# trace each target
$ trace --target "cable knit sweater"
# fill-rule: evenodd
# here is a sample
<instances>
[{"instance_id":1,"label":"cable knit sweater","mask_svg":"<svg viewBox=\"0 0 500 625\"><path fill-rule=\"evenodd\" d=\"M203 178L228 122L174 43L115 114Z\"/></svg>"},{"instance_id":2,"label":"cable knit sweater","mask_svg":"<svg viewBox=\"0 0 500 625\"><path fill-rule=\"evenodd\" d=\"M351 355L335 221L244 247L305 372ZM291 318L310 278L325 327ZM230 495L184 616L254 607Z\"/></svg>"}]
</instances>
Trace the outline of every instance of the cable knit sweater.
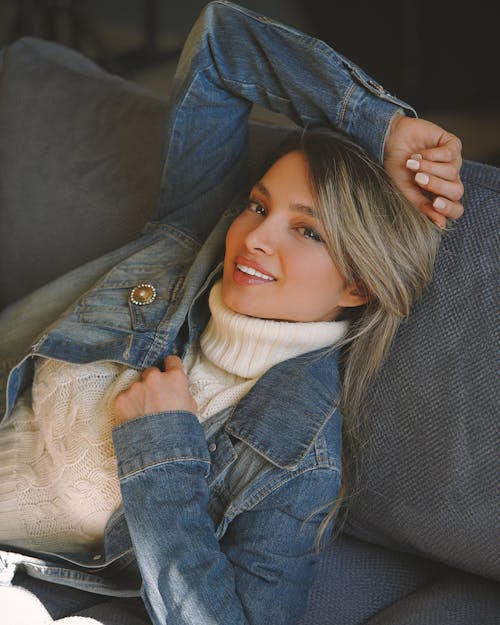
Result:
<instances>
[{"instance_id":1,"label":"cable knit sweater","mask_svg":"<svg viewBox=\"0 0 500 625\"><path fill-rule=\"evenodd\" d=\"M121 503L111 431L113 420L112 408L114 397L141 376L137 371L112 362L100 362L81 365L40 358L35 361L35 374L32 386L19 399L10 417L0 425L0 542L36 550L53 551L77 551L92 548L102 541L105 525L111 514ZM200 421L239 401L269 368L286 359L338 342L346 334L345 322L293 323L258 319L238 314L226 308L221 300L221 286L218 282L211 290L209 301L211 317L198 345L194 345L185 357L184 364L188 375L191 392L198 404Z\"/></svg>"}]
</instances>

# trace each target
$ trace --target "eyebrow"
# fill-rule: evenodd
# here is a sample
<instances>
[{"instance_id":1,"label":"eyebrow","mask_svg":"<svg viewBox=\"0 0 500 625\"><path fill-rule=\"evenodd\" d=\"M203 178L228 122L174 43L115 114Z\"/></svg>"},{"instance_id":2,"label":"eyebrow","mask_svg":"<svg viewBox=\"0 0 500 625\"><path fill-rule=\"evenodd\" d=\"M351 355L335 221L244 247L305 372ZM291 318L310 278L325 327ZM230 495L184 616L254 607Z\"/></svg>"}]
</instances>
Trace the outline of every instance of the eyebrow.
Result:
<instances>
[{"instance_id":1,"label":"eyebrow","mask_svg":"<svg viewBox=\"0 0 500 625\"><path fill-rule=\"evenodd\" d=\"M290 208L295 211L314 217L316 217L316 214L314 210L311 206L299 203L290 204ZM254 186L258 190L268 199L271 199L271 193L262 181L257 181Z\"/></svg>"}]
</instances>

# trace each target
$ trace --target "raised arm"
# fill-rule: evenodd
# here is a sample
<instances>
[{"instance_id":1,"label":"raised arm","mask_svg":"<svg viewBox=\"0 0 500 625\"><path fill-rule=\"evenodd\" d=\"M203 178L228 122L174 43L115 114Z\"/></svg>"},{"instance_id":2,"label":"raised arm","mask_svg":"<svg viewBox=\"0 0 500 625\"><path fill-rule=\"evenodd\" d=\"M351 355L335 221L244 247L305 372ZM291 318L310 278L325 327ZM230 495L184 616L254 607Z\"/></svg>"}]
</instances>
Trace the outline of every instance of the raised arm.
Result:
<instances>
[{"instance_id":1,"label":"raised arm","mask_svg":"<svg viewBox=\"0 0 500 625\"><path fill-rule=\"evenodd\" d=\"M205 238L217 217L216 208L222 211L242 185L247 143L247 121L253 102L286 115L302 127L308 124L334 126L347 132L382 162L386 136L394 116L403 112L411 116L415 114L411 107L392 96L360 69L322 42L228 2L218 1L207 6L194 26L183 51L174 83L167 132L165 161L158 218L170 221L197 237Z\"/></svg>"}]
</instances>

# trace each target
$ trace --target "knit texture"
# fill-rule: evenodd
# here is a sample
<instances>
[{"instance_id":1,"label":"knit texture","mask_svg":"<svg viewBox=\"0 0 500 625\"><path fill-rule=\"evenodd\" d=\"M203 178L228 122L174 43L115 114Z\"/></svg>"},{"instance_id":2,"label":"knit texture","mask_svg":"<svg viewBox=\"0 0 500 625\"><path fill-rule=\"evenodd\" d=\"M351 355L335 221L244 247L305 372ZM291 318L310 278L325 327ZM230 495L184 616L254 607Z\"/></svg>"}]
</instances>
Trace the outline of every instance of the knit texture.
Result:
<instances>
[{"instance_id":1,"label":"knit texture","mask_svg":"<svg viewBox=\"0 0 500 625\"><path fill-rule=\"evenodd\" d=\"M121 500L117 476L116 462L111 436L111 402L118 393L128 387L138 376L137 372L109 362L75 365L54 360L38 358L35 363L35 375L32 389L28 389L17 402L8 420L2 423L0 430L0 542L16 545L35 550L63 550L78 551L97 545L102 539L105 523Z\"/></svg>"},{"instance_id":2,"label":"knit texture","mask_svg":"<svg viewBox=\"0 0 500 625\"><path fill-rule=\"evenodd\" d=\"M278 363L316 349L335 344L343 338L347 329L347 322L334 322L294 323L261 319L235 313L223 304L221 283L217 282L213 287L209 295L210 320L200 339L200 345L186 356L184 364L189 373L190 391L198 403L198 416L201 421L238 402L267 370Z\"/></svg>"},{"instance_id":3,"label":"knit texture","mask_svg":"<svg viewBox=\"0 0 500 625\"><path fill-rule=\"evenodd\" d=\"M33 385L18 400L10 417L0 425L0 542L43 551L80 551L95 547L102 541L106 522L121 502L114 449L111 436L114 398L140 377L140 373L113 362L99 362L82 365L37 358ZM345 322L296 323L262 320L234 313L222 304L220 282L212 288L209 299L212 316L197 346L186 357L185 365L192 393L199 407L198 417L200 421L239 401L270 367L288 358L335 343L343 337L347 328Z\"/></svg>"}]
</instances>

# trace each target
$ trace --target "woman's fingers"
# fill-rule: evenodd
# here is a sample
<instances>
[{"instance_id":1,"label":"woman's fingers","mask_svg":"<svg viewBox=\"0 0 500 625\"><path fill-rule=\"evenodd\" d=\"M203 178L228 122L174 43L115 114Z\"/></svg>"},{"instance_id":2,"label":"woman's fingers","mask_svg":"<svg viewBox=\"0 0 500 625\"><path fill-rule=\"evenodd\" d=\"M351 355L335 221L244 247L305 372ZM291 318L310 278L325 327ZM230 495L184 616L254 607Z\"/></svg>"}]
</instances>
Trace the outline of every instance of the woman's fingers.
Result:
<instances>
[{"instance_id":1,"label":"woman's fingers","mask_svg":"<svg viewBox=\"0 0 500 625\"><path fill-rule=\"evenodd\" d=\"M428 203L424 212L432 219L434 211L450 219L457 219L461 217L464 209L460 201L463 195L464 189L459 174L459 166L457 161L462 159L455 159L451 162L429 161L429 156L444 158L450 155L448 149L436 148L427 150L422 154L414 154L406 162L406 168L415 173L414 180L421 189L435 195L432 201ZM433 219L440 226L442 219Z\"/></svg>"},{"instance_id":2,"label":"woman's fingers","mask_svg":"<svg viewBox=\"0 0 500 625\"><path fill-rule=\"evenodd\" d=\"M441 214L445 216L449 219L459 219L462 215L464 211L463 206L461 202L454 202L442 197L438 196L434 200L432 204L433 208Z\"/></svg>"},{"instance_id":3,"label":"woman's fingers","mask_svg":"<svg viewBox=\"0 0 500 625\"><path fill-rule=\"evenodd\" d=\"M178 356L172 355L168 355L164 360L165 371L167 372L170 370L175 369L179 369L183 371L184 371L184 367L183 366L182 361Z\"/></svg>"},{"instance_id":4,"label":"woman's fingers","mask_svg":"<svg viewBox=\"0 0 500 625\"><path fill-rule=\"evenodd\" d=\"M165 372L154 366L142 371L141 380L134 383L126 390L121 393L116 397L114 405L115 417L116 422L119 423L146 415L168 411L185 411L196 412L197 408L196 402L189 392L189 383L181 359L176 356L169 356L164 360Z\"/></svg>"},{"instance_id":5,"label":"woman's fingers","mask_svg":"<svg viewBox=\"0 0 500 625\"><path fill-rule=\"evenodd\" d=\"M424 159L419 155L413 155L407 160L406 165L411 171L428 173L445 180L454 181L459 181L459 170L454 163L442 162L436 162Z\"/></svg>"},{"instance_id":6,"label":"woman's fingers","mask_svg":"<svg viewBox=\"0 0 500 625\"><path fill-rule=\"evenodd\" d=\"M458 201L462 198L463 192L463 187L461 181L449 181L425 172L418 172L415 176L415 182L421 187L437 196L441 196L453 201Z\"/></svg>"},{"instance_id":7,"label":"woman's fingers","mask_svg":"<svg viewBox=\"0 0 500 625\"><path fill-rule=\"evenodd\" d=\"M461 154L462 148L462 144L459 138L449 133L444 133L444 137L441 138L440 144L436 147L426 149L421 152L422 158L433 162L452 163L456 165L460 169L462 162L462 158Z\"/></svg>"},{"instance_id":8,"label":"woman's fingers","mask_svg":"<svg viewBox=\"0 0 500 625\"><path fill-rule=\"evenodd\" d=\"M448 215L443 213L443 211L437 211L433 206L431 200L430 200L420 193L416 192L416 195L418 195L412 203L425 215L432 221L440 228L442 229L446 228L447 221Z\"/></svg>"},{"instance_id":9,"label":"woman's fingers","mask_svg":"<svg viewBox=\"0 0 500 625\"><path fill-rule=\"evenodd\" d=\"M462 162L461 150L462 146L460 139L432 122L397 115L393 118L384 151L384 165L395 183L408 200L439 226L445 228L447 219L458 219L463 213L463 207L460 201L463 193L463 188L459 175Z\"/></svg>"},{"instance_id":10,"label":"woman's fingers","mask_svg":"<svg viewBox=\"0 0 500 625\"><path fill-rule=\"evenodd\" d=\"M156 367L150 367L142 371L141 376L141 380L145 381L152 376L156 376L161 373L159 369Z\"/></svg>"}]
</instances>

